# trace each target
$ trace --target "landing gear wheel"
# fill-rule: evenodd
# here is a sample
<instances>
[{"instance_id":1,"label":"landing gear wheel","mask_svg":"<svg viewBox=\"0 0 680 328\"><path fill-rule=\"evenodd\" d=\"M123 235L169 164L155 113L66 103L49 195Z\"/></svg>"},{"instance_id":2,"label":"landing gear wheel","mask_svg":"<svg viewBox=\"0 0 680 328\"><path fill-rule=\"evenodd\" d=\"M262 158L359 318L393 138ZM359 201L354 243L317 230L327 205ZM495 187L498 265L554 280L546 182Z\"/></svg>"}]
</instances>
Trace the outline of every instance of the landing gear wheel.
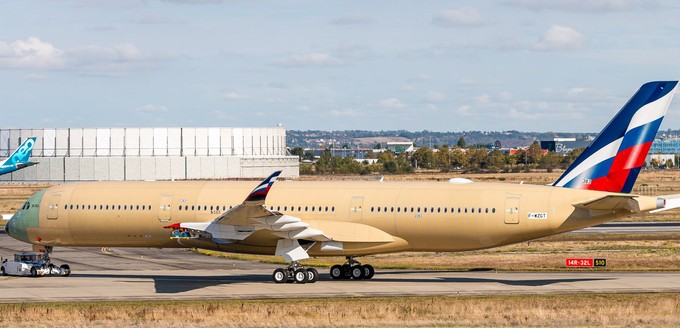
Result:
<instances>
[{"instance_id":1,"label":"landing gear wheel","mask_svg":"<svg viewBox=\"0 0 680 328\"><path fill-rule=\"evenodd\" d=\"M62 273L63 276L67 277L71 274L71 270L69 265L68 264L64 264L60 266Z\"/></svg>"},{"instance_id":2,"label":"landing gear wheel","mask_svg":"<svg viewBox=\"0 0 680 328\"><path fill-rule=\"evenodd\" d=\"M307 282L310 283L314 283L319 280L318 279L319 275L317 270L313 268L308 268L306 269L307 277Z\"/></svg>"},{"instance_id":3,"label":"landing gear wheel","mask_svg":"<svg viewBox=\"0 0 680 328\"><path fill-rule=\"evenodd\" d=\"M37 277L37 269L34 267L33 266L30 270L30 276L33 277Z\"/></svg>"},{"instance_id":4,"label":"landing gear wheel","mask_svg":"<svg viewBox=\"0 0 680 328\"><path fill-rule=\"evenodd\" d=\"M333 280L337 280L342 279L344 271L343 272L343 267L340 265L333 265L330 270L330 276Z\"/></svg>"},{"instance_id":5,"label":"landing gear wheel","mask_svg":"<svg viewBox=\"0 0 680 328\"><path fill-rule=\"evenodd\" d=\"M299 268L294 271L294 275L293 275L295 282L299 284L303 284L307 282L308 278L307 277L307 272L305 269Z\"/></svg>"},{"instance_id":6,"label":"landing gear wheel","mask_svg":"<svg viewBox=\"0 0 680 328\"><path fill-rule=\"evenodd\" d=\"M279 284L282 283L286 283L288 280L288 276L286 270L282 268L277 268L273 273L272 277L275 283Z\"/></svg>"},{"instance_id":7,"label":"landing gear wheel","mask_svg":"<svg viewBox=\"0 0 680 328\"><path fill-rule=\"evenodd\" d=\"M342 270L343 274L342 275L342 279L350 279L351 277L351 267L349 264L346 264L342 265Z\"/></svg>"},{"instance_id":8,"label":"landing gear wheel","mask_svg":"<svg viewBox=\"0 0 680 328\"><path fill-rule=\"evenodd\" d=\"M370 264L363 265L352 256L346 256L347 262L342 265L336 265L332 266L330 272L331 278L335 280L340 279L352 279L357 280L368 279L372 279L375 273L374 269Z\"/></svg>"},{"instance_id":9,"label":"landing gear wheel","mask_svg":"<svg viewBox=\"0 0 680 328\"><path fill-rule=\"evenodd\" d=\"M355 280L360 280L364 278L364 273L363 266L359 265L356 265L351 267L351 277Z\"/></svg>"},{"instance_id":10,"label":"landing gear wheel","mask_svg":"<svg viewBox=\"0 0 680 328\"><path fill-rule=\"evenodd\" d=\"M374 268L370 265L366 264L367 265L362 265L363 277L363 279L368 279L366 280L372 279L375 273L375 272Z\"/></svg>"},{"instance_id":11,"label":"landing gear wheel","mask_svg":"<svg viewBox=\"0 0 680 328\"><path fill-rule=\"evenodd\" d=\"M4 267L0 267L0 271L1 271L3 276L7 276L7 272L6 274L5 269Z\"/></svg>"}]
</instances>

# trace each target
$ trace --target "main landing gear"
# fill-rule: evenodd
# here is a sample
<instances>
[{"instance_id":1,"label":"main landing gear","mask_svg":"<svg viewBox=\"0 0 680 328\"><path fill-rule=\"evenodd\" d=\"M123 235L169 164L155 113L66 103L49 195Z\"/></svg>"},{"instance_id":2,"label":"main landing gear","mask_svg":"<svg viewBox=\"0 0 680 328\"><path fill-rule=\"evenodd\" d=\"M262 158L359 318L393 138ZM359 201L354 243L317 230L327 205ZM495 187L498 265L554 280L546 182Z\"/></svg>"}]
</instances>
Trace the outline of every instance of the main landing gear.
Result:
<instances>
[{"instance_id":1,"label":"main landing gear","mask_svg":"<svg viewBox=\"0 0 680 328\"><path fill-rule=\"evenodd\" d=\"M275 283L297 283L301 284L308 283L315 283L318 279L319 274L317 270L313 268L306 268L298 263L298 261L293 261L288 267L284 268L279 268L274 271L272 277Z\"/></svg>"},{"instance_id":2,"label":"main landing gear","mask_svg":"<svg viewBox=\"0 0 680 328\"><path fill-rule=\"evenodd\" d=\"M330 274L331 278L335 280L344 279L356 279L354 280L368 279L366 280L373 278L375 272L373 267L367 264L363 266L359 261L355 260L353 256L348 256L346 264L340 265L336 265L332 266L330 270Z\"/></svg>"}]
</instances>

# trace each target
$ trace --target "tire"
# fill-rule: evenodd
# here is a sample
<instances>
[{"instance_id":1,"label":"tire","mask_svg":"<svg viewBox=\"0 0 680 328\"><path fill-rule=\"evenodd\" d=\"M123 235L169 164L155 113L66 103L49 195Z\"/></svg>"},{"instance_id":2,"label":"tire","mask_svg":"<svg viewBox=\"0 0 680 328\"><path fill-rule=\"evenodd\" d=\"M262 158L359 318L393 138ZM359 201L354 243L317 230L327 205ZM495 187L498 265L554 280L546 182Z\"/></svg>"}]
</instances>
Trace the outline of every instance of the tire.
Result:
<instances>
[{"instance_id":1,"label":"tire","mask_svg":"<svg viewBox=\"0 0 680 328\"><path fill-rule=\"evenodd\" d=\"M288 278L286 270L282 268L277 268L273 273L272 278L274 282L278 284L285 283L288 281Z\"/></svg>"},{"instance_id":2,"label":"tire","mask_svg":"<svg viewBox=\"0 0 680 328\"><path fill-rule=\"evenodd\" d=\"M314 268L308 268L306 269L307 275L307 282L310 283L314 283L319 280L318 279L319 275L317 270Z\"/></svg>"},{"instance_id":3,"label":"tire","mask_svg":"<svg viewBox=\"0 0 680 328\"><path fill-rule=\"evenodd\" d=\"M68 264L64 264L60 266L61 270L61 274L66 277L67 277L71 274L71 270L69 265Z\"/></svg>"},{"instance_id":4,"label":"tire","mask_svg":"<svg viewBox=\"0 0 680 328\"><path fill-rule=\"evenodd\" d=\"M352 266L350 270L351 276L354 280L359 280L363 279L364 275L364 273L363 266L359 265L354 265L356 266Z\"/></svg>"},{"instance_id":5,"label":"tire","mask_svg":"<svg viewBox=\"0 0 680 328\"><path fill-rule=\"evenodd\" d=\"M341 265L333 265L330 270L330 276L333 280L337 280L342 279L343 275L343 269Z\"/></svg>"},{"instance_id":6,"label":"tire","mask_svg":"<svg viewBox=\"0 0 680 328\"><path fill-rule=\"evenodd\" d=\"M342 270L343 272L342 279L351 279L351 267L349 264L346 264L342 265Z\"/></svg>"},{"instance_id":7,"label":"tire","mask_svg":"<svg viewBox=\"0 0 680 328\"><path fill-rule=\"evenodd\" d=\"M363 279L372 279L374 276L375 272L374 268L370 265L367 264L362 266L363 275Z\"/></svg>"},{"instance_id":8,"label":"tire","mask_svg":"<svg viewBox=\"0 0 680 328\"><path fill-rule=\"evenodd\" d=\"M5 266L1 267L0 266L0 270L2 274L2 276L7 276L7 274L4 267Z\"/></svg>"},{"instance_id":9,"label":"tire","mask_svg":"<svg viewBox=\"0 0 680 328\"><path fill-rule=\"evenodd\" d=\"M31 267L30 272L30 276L35 278L35 277L39 276L37 275L37 271L36 267Z\"/></svg>"},{"instance_id":10,"label":"tire","mask_svg":"<svg viewBox=\"0 0 680 328\"><path fill-rule=\"evenodd\" d=\"M301 284L302 284L306 283L308 279L307 277L307 273L305 269L298 269L294 271L293 277L296 283Z\"/></svg>"}]
</instances>

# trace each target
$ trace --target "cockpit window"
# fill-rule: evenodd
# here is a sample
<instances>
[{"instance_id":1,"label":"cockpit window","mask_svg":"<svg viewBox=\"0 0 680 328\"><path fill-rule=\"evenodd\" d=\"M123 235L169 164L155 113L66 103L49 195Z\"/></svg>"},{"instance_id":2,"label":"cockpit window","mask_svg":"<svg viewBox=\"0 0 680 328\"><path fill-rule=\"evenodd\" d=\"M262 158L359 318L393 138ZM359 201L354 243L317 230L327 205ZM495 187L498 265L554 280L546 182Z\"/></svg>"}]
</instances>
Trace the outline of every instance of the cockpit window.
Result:
<instances>
[{"instance_id":1,"label":"cockpit window","mask_svg":"<svg viewBox=\"0 0 680 328\"><path fill-rule=\"evenodd\" d=\"M26 201L22 208L22 210L28 210L30 208L30 204L27 200L27 203Z\"/></svg>"}]
</instances>

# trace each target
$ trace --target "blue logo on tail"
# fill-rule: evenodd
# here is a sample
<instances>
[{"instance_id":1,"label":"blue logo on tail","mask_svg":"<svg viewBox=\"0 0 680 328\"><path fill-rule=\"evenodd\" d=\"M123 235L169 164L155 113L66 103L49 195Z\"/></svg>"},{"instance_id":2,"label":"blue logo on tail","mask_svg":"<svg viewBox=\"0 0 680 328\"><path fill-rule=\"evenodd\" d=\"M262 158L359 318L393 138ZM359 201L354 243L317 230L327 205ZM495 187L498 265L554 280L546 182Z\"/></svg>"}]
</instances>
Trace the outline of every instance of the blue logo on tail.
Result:
<instances>
[{"instance_id":1,"label":"blue logo on tail","mask_svg":"<svg viewBox=\"0 0 680 328\"><path fill-rule=\"evenodd\" d=\"M9 159L7 160L5 164L15 164L13 165L24 163L28 163L29 159L32 154L32 152L36 139L34 136L33 138L29 138L25 140L19 148L13 152Z\"/></svg>"}]
</instances>

